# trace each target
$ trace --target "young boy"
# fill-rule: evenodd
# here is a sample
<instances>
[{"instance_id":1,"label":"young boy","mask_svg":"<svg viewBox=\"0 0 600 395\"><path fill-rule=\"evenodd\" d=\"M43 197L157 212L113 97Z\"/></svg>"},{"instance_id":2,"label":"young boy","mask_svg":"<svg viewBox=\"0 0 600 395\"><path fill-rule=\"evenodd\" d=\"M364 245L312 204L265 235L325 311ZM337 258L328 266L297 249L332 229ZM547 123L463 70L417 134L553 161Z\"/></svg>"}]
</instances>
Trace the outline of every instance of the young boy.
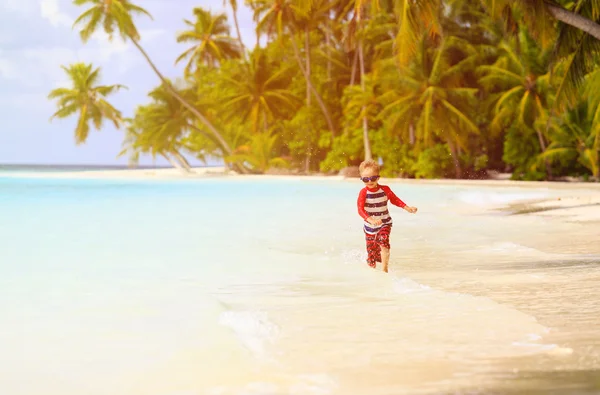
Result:
<instances>
[{"instance_id":1,"label":"young boy","mask_svg":"<svg viewBox=\"0 0 600 395\"><path fill-rule=\"evenodd\" d=\"M388 186L378 184L380 166L373 160L362 161L359 167L360 177L366 186L360 191L357 203L359 215L364 219L364 229L368 256L367 261L369 266L375 268L377 262L381 262L383 266L383 271L388 273L388 266L390 254L390 247L389 240L392 224L392 219L388 212L387 201L413 214L417 212L417 208L408 206L394 194Z\"/></svg>"}]
</instances>

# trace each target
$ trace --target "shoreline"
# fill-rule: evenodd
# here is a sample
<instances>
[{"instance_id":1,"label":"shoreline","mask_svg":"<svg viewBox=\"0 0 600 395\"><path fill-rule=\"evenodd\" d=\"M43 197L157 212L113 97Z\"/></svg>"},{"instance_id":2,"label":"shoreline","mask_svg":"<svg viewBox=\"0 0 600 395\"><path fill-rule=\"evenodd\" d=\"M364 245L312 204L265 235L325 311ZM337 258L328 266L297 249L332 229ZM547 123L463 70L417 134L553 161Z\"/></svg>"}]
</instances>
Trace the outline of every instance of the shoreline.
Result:
<instances>
[{"instance_id":1,"label":"shoreline","mask_svg":"<svg viewBox=\"0 0 600 395\"><path fill-rule=\"evenodd\" d=\"M65 179L69 178L82 179L123 179L146 180L189 180L219 177L225 177L233 179L255 179L320 180L353 181L353 178L341 175L325 175L321 174L307 175L288 175L260 174L242 175L228 170L224 167L192 167L192 173L185 173L175 168L148 168L72 171L20 171L0 172L0 177L27 178L52 178ZM502 178L480 179L423 179L401 178L381 178L383 182L411 184L483 186L524 187L563 189L596 189L600 192L600 182L567 181L519 181Z\"/></svg>"},{"instance_id":2,"label":"shoreline","mask_svg":"<svg viewBox=\"0 0 600 395\"><path fill-rule=\"evenodd\" d=\"M515 181L504 178L479 180L457 179L428 179L382 178L382 183L389 183L409 185L452 186L507 188L521 188L554 191L562 191L559 196L517 199L508 202L488 203L485 211L503 212L508 215L526 215L541 216L556 220L584 222L600 222L600 183L590 182L562 181ZM184 173L179 169L174 168L97 170L77 171L28 171L0 172L0 178L70 179L95 180L162 181L195 181L214 178L234 180L276 180L356 182L355 178L342 175L275 175L271 174L241 175L222 167L193 167L193 173Z\"/></svg>"}]
</instances>

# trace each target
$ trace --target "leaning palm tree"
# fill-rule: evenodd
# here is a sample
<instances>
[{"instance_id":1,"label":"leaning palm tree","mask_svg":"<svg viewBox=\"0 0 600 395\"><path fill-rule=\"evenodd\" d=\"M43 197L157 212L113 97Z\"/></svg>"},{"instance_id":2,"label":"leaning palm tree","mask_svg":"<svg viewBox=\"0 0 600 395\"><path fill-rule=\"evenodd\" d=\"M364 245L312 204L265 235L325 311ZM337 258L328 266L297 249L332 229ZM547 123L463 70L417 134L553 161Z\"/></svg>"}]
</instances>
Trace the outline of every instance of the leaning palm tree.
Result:
<instances>
[{"instance_id":1,"label":"leaning palm tree","mask_svg":"<svg viewBox=\"0 0 600 395\"><path fill-rule=\"evenodd\" d=\"M123 40L129 39L140 52L146 60L152 69L173 96L179 101L210 131L226 153L231 153L232 151L228 143L210 121L192 104L178 93L177 91L160 72L147 53L140 44L140 35L133 21L133 14L141 14L153 18L146 10L134 4L128 0L74 0L74 4L78 6L89 4L92 6L78 17L74 23L74 26L81 25L80 36L84 44L99 28L103 28L106 33L111 37L117 32Z\"/></svg>"},{"instance_id":2,"label":"leaning palm tree","mask_svg":"<svg viewBox=\"0 0 600 395\"><path fill-rule=\"evenodd\" d=\"M563 69L561 74L553 110L558 109L564 111L566 104L575 105L578 101L578 94L586 75L599 66L593 59L600 53L600 2L593 0L576 0L563 7L558 2L541 0L481 0L493 16L502 16L511 28L509 31L519 33L520 25L514 20L522 20L536 39L546 48L551 44L554 49L552 63L559 63Z\"/></svg>"},{"instance_id":3,"label":"leaning palm tree","mask_svg":"<svg viewBox=\"0 0 600 395\"><path fill-rule=\"evenodd\" d=\"M193 12L196 18L195 22L184 20L185 24L191 29L182 32L177 35L177 43L185 43L192 42L193 46L180 55L176 60L176 64L185 59L188 59L185 69L186 75L191 75L196 64L203 64L214 67L218 65L222 60L228 59L239 58L241 53L241 49L236 41L229 34L229 27L227 24L227 18L225 14L220 14L214 15L209 11L199 8L194 8Z\"/></svg>"},{"instance_id":4,"label":"leaning palm tree","mask_svg":"<svg viewBox=\"0 0 600 395\"><path fill-rule=\"evenodd\" d=\"M154 158L161 156L167 160L174 167L188 173L192 172L191 167L180 151L183 147L181 141L181 134L177 127L177 120L170 119L164 113L157 116L157 112L162 110L160 107L153 103L146 106L139 106L136 110L135 116L133 120L129 120L128 125L123 143L123 150L120 152L119 157L129 153L130 165L136 164L140 153L150 154Z\"/></svg>"},{"instance_id":5,"label":"leaning palm tree","mask_svg":"<svg viewBox=\"0 0 600 395\"><path fill-rule=\"evenodd\" d=\"M58 109L52 116L51 120L55 118L67 118L79 111L79 117L75 131L75 144L84 144L88 137L91 122L97 131L101 129L104 120L110 120L118 129L122 122L121 112L106 101L106 97L125 87L121 85L97 85L100 78L100 68L93 68L92 64L77 63L66 67L61 65L71 82L72 88L58 88L51 91L48 96L49 99L57 99Z\"/></svg>"},{"instance_id":6,"label":"leaning palm tree","mask_svg":"<svg viewBox=\"0 0 600 395\"><path fill-rule=\"evenodd\" d=\"M226 159L233 163L244 163L249 164L255 173L263 173L272 167L276 167L285 168L289 166L289 162L285 159L277 154L276 145L278 135L274 133L272 129L254 134L251 136L246 144L237 147L233 154Z\"/></svg>"},{"instance_id":7,"label":"leaning palm tree","mask_svg":"<svg viewBox=\"0 0 600 395\"><path fill-rule=\"evenodd\" d=\"M522 21L544 45L553 42L557 26L555 22L560 21L558 28L561 34L555 44L555 61L566 61L568 66L562 77L563 81L558 91L556 104L564 103L563 98L573 103L574 94L582 83L585 76L597 66L589 61L594 55L600 54L600 2L596 0L574 0L563 6L556 1L546 0L481 0L481 4L495 17L500 18L516 33L518 24L514 21ZM440 0L425 0L421 1L397 0L395 8L399 23L399 31L397 37L397 54L400 64L406 65L417 52L418 37L425 31L441 33L439 29L444 3ZM378 0L343 0L349 1L378 3Z\"/></svg>"},{"instance_id":8,"label":"leaning palm tree","mask_svg":"<svg viewBox=\"0 0 600 395\"><path fill-rule=\"evenodd\" d=\"M135 124L145 135L153 138L146 137L146 141L150 144L151 151L154 156L158 153L156 149L160 147L160 152L164 157L173 156L180 162L184 169L189 171L190 167L185 158L180 151L188 148L185 144L190 134L199 134L212 143L213 149L210 153L214 156L221 157L225 155L214 137L203 128L196 126L190 112L177 100L170 94L163 83L151 91L148 95L153 101L145 106L140 106L136 111ZM185 97L186 92L181 89L181 95Z\"/></svg>"}]
</instances>

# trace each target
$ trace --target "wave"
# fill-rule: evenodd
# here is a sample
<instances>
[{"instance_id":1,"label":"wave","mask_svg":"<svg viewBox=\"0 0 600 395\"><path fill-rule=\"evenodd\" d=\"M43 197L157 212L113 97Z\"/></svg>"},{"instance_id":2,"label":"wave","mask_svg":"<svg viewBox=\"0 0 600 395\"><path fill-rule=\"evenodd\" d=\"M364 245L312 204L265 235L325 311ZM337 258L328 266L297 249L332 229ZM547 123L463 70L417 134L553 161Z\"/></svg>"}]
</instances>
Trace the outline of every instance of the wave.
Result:
<instances>
[{"instance_id":1,"label":"wave","mask_svg":"<svg viewBox=\"0 0 600 395\"><path fill-rule=\"evenodd\" d=\"M269 355L267 351L267 345L274 342L279 334L280 328L269 320L268 313L261 311L226 311L221 313L219 320L219 324L230 328L236 334L242 345L252 353L256 357L262 359L269 359Z\"/></svg>"},{"instance_id":2,"label":"wave","mask_svg":"<svg viewBox=\"0 0 600 395\"><path fill-rule=\"evenodd\" d=\"M419 282L392 269L388 275L368 268L364 262L366 253L358 250L348 250L341 254L342 264L355 266L351 271L356 273L347 279L355 283L355 293L367 301L383 297L391 299L402 316L385 318L387 324L394 327L394 331L403 333L403 340L397 341L392 348L398 347L398 354L416 353L434 358L443 355L458 358L521 355L536 352L545 352L556 350L559 346L544 343L543 339L548 330L533 317L514 308L497 302L487 297L438 289ZM508 253L528 251L537 254L544 254L540 251L513 243L498 243L488 248ZM376 321L382 318L372 317Z\"/></svg>"},{"instance_id":3,"label":"wave","mask_svg":"<svg viewBox=\"0 0 600 395\"><path fill-rule=\"evenodd\" d=\"M490 245L480 247L479 250L483 250L484 252L501 253L513 253L526 254L549 255L557 255L555 254L549 254L537 249L512 242L497 242Z\"/></svg>"},{"instance_id":4,"label":"wave","mask_svg":"<svg viewBox=\"0 0 600 395\"><path fill-rule=\"evenodd\" d=\"M538 191L534 192L530 191L529 192L507 193L487 191L470 191L466 192L458 193L458 199L463 202L468 204L480 206L497 205L503 205L521 201L536 199L543 199L549 197L549 193Z\"/></svg>"}]
</instances>

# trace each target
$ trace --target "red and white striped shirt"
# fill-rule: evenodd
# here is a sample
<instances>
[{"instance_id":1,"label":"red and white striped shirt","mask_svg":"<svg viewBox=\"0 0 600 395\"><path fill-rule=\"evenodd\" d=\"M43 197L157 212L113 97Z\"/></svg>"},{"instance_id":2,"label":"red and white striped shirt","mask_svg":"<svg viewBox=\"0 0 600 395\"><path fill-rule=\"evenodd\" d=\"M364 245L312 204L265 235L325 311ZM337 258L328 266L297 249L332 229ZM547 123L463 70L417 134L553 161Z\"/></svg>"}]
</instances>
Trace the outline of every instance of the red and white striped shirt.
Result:
<instances>
[{"instance_id":1,"label":"red and white striped shirt","mask_svg":"<svg viewBox=\"0 0 600 395\"><path fill-rule=\"evenodd\" d=\"M388 186L383 185L379 185L373 189L365 187L360 191L357 202L358 212L364 221L364 229L367 234L376 234L382 226L388 225L392 226L392 219L389 213L387 206L388 201L393 204L403 209L407 205L394 194ZM373 225L367 222L367 217L371 217L382 220L382 225Z\"/></svg>"}]
</instances>

